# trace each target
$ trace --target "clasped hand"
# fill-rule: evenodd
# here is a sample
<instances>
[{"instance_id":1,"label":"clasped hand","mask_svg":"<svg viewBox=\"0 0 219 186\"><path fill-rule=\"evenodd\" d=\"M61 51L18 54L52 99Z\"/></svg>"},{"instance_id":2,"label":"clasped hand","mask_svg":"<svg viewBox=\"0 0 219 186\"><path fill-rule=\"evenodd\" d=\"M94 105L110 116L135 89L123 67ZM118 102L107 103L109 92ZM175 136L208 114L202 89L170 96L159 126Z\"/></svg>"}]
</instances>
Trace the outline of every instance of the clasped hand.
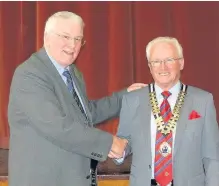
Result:
<instances>
[{"instance_id":1,"label":"clasped hand","mask_svg":"<svg viewBox=\"0 0 219 186\"><path fill-rule=\"evenodd\" d=\"M122 139L118 137L114 136L113 137L113 143L110 151L108 155L109 158L122 158L127 144L129 142L125 139Z\"/></svg>"}]
</instances>

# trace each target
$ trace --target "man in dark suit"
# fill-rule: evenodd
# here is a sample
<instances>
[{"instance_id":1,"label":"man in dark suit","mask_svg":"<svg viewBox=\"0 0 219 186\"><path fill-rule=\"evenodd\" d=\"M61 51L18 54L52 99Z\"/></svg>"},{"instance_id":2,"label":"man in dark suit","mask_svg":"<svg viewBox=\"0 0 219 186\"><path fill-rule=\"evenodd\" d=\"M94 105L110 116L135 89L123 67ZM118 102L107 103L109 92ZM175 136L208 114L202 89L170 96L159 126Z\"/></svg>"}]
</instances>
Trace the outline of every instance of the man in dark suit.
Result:
<instances>
[{"instance_id":1,"label":"man in dark suit","mask_svg":"<svg viewBox=\"0 0 219 186\"><path fill-rule=\"evenodd\" d=\"M116 154L120 157L126 145L126 140L114 136L108 133L92 127L95 124L119 115L121 104L121 99L127 90L122 91L96 101L89 101L87 98L84 81L82 76L73 63L77 57L84 43L83 36L83 30L84 24L82 19L78 15L68 12L58 12L50 17L46 23L44 35L44 47L34 54L16 69L13 78L11 86L8 114L10 129L9 173L9 185L12 186L86 186L93 185L90 164L91 160L105 161L110 151ZM144 85L142 84L134 84L127 89L129 91L136 89Z\"/></svg>"},{"instance_id":2,"label":"man in dark suit","mask_svg":"<svg viewBox=\"0 0 219 186\"><path fill-rule=\"evenodd\" d=\"M159 37L154 39L147 45L146 50L149 68L154 80L149 86L128 94L123 97L118 133L118 136L127 138L128 142L124 157L120 159L116 159L116 163L122 163L126 156L133 153L130 178L130 186L153 186L157 185L164 186L219 186L219 133L213 97L211 93L192 86L185 85L180 80L180 72L184 67L183 50L177 39L168 37ZM113 157L113 153L110 153L110 157Z\"/></svg>"}]
</instances>

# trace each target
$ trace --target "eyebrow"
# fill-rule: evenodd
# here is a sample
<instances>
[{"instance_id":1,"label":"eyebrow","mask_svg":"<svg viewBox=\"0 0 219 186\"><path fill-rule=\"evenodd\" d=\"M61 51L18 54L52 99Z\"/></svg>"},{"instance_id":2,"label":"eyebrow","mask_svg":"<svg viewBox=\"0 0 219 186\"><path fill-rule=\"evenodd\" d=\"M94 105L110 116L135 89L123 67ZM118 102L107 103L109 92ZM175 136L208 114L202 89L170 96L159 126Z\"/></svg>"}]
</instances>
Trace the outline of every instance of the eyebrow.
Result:
<instances>
[{"instance_id":1,"label":"eyebrow","mask_svg":"<svg viewBox=\"0 0 219 186\"><path fill-rule=\"evenodd\" d=\"M59 32L66 35L72 37L69 33L65 32ZM74 36L77 37L83 37L83 35L78 35L80 36Z\"/></svg>"},{"instance_id":2,"label":"eyebrow","mask_svg":"<svg viewBox=\"0 0 219 186\"><path fill-rule=\"evenodd\" d=\"M59 33L65 34L70 36L70 34L66 32L62 32L62 31Z\"/></svg>"}]
</instances>

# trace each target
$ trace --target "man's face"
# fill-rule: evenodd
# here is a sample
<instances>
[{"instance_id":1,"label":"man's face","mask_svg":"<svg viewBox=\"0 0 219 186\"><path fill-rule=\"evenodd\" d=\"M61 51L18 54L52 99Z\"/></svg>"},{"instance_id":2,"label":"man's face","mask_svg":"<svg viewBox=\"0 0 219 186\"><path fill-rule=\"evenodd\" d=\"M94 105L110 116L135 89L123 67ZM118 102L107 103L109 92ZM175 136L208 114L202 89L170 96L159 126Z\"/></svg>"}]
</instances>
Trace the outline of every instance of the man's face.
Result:
<instances>
[{"instance_id":1,"label":"man's face","mask_svg":"<svg viewBox=\"0 0 219 186\"><path fill-rule=\"evenodd\" d=\"M52 57L58 63L64 67L66 67L72 64L76 59L80 51L82 45L83 35L83 29L80 23L72 21L73 20L67 19L57 19L55 26L53 31L50 32L45 34L45 42L47 46L47 49L49 53Z\"/></svg>"},{"instance_id":2,"label":"man's face","mask_svg":"<svg viewBox=\"0 0 219 186\"><path fill-rule=\"evenodd\" d=\"M180 77L180 71L183 69L184 65L184 60L182 59L178 59L182 56L179 56L176 48L172 44L168 43L156 43L151 49L151 53L149 61L149 68L154 80L161 88L165 89L169 89L176 84ZM159 63L161 59L162 63Z\"/></svg>"}]
</instances>

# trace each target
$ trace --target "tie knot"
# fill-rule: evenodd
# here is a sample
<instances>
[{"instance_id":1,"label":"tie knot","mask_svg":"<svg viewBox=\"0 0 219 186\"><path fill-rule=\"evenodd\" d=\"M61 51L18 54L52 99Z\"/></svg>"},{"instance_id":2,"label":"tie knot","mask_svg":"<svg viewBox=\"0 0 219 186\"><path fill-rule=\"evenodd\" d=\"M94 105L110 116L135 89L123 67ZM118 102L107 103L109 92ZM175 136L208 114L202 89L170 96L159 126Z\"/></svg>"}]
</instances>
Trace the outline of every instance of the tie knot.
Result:
<instances>
[{"instance_id":1,"label":"tie knot","mask_svg":"<svg viewBox=\"0 0 219 186\"><path fill-rule=\"evenodd\" d=\"M65 76L67 79L71 79L71 75L69 71L70 70L64 69L66 70L62 73L64 77Z\"/></svg>"},{"instance_id":2,"label":"tie knot","mask_svg":"<svg viewBox=\"0 0 219 186\"><path fill-rule=\"evenodd\" d=\"M166 99L172 94L168 91L164 91L161 93L164 98L165 99Z\"/></svg>"}]
</instances>

